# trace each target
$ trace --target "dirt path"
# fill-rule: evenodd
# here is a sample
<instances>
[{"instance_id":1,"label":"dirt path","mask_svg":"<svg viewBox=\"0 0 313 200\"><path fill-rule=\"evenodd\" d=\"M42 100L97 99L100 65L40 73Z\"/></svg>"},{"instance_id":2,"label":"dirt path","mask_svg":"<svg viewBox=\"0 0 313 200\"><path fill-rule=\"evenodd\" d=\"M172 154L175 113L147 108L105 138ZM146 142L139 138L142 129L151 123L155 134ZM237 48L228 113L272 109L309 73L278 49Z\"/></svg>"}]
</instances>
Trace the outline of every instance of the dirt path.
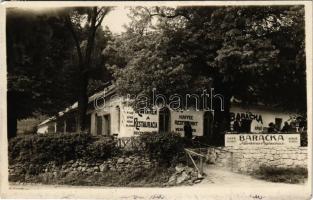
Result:
<instances>
[{"instance_id":1,"label":"dirt path","mask_svg":"<svg viewBox=\"0 0 313 200\"><path fill-rule=\"evenodd\" d=\"M304 185L302 184L294 184L278 183L268 182L263 180L257 179L251 176L238 173L232 172L228 170L222 169L215 167L208 167L204 169L206 176L206 178L199 184L205 184L203 185L212 184L235 186L239 185L242 186L254 186L259 187L273 185L271 186L275 186L282 185L280 186L300 185Z\"/></svg>"},{"instance_id":2,"label":"dirt path","mask_svg":"<svg viewBox=\"0 0 313 200\"><path fill-rule=\"evenodd\" d=\"M94 186L96 187L76 186L46 185L33 184L19 185L11 185L10 188L14 190L15 195L26 198L29 192L32 194L36 194L36 197L41 197L45 198L49 197L60 198L98 198L114 200L115 199L143 199L165 199L208 199L225 200L244 200L248 199L253 200L267 200L271 199L276 200L305 200L310 199L310 193L308 184L295 184L275 183L267 182L263 180L259 180L249 176L231 172L216 168L205 168L206 177L201 183L191 186L180 186L164 188L124 188L104 187ZM86 194L78 194L78 192L85 192Z\"/></svg>"}]
</instances>

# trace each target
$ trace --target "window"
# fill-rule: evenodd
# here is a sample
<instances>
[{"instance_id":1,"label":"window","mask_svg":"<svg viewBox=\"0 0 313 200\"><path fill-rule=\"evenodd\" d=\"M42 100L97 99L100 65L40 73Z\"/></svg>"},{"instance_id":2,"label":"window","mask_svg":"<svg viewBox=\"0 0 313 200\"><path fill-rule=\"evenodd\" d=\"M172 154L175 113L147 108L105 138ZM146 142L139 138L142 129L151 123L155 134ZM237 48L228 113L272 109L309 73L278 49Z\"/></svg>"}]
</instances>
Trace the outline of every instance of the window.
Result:
<instances>
[{"instance_id":1,"label":"window","mask_svg":"<svg viewBox=\"0 0 313 200\"><path fill-rule=\"evenodd\" d=\"M117 116L117 131L120 132L120 107L118 106L116 106Z\"/></svg>"}]
</instances>

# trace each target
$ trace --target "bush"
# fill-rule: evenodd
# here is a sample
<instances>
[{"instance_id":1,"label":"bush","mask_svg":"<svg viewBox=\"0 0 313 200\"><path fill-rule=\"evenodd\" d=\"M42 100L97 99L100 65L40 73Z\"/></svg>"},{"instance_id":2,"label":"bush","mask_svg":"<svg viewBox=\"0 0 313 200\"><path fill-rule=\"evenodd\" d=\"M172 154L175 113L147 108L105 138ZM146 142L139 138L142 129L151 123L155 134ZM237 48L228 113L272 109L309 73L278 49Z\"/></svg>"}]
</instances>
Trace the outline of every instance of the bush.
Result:
<instances>
[{"instance_id":1,"label":"bush","mask_svg":"<svg viewBox=\"0 0 313 200\"><path fill-rule=\"evenodd\" d=\"M116 140L115 142L112 138L104 137L100 137L91 143L87 146L87 153L90 159L99 160L103 160L112 157L116 155L120 152L116 145Z\"/></svg>"},{"instance_id":2,"label":"bush","mask_svg":"<svg viewBox=\"0 0 313 200\"><path fill-rule=\"evenodd\" d=\"M304 180L308 177L308 173L307 169L301 167L289 168L267 166L261 165L258 171L256 171L255 175L257 178L273 182L295 183L299 183L304 182Z\"/></svg>"},{"instance_id":3,"label":"bush","mask_svg":"<svg viewBox=\"0 0 313 200\"><path fill-rule=\"evenodd\" d=\"M92 142L92 137L88 134L49 134L45 135L36 135L17 137L9 141L9 160L10 164L14 164L16 162L20 162L24 163L28 162L36 164L42 164L46 163L50 161L54 161L57 163L62 163L65 161L82 157L84 156L86 147L88 143Z\"/></svg>"},{"instance_id":4,"label":"bush","mask_svg":"<svg viewBox=\"0 0 313 200\"><path fill-rule=\"evenodd\" d=\"M118 153L118 150L113 139L101 137L102 138L93 138L90 134L80 133L71 133L67 134L54 134L40 135L22 136L14 138L9 141L9 164L12 165L17 163L22 164L24 171L28 174L38 174L43 169L45 164L52 162L56 163L56 165L60 165L69 160L83 159L87 160L94 159L106 159Z\"/></svg>"},{"instance_id":5,"label":"bush","mask_svg":"<svg viewBox=\"0 0 313 200\"><path fill-rule=\"evenodd\" d=\"M156 159L160 164L164 164L168 166L171 165L175 165L179 162L181 161L185 154L184 149L184 140L179 134L175 133L146 133L148 134L143 134L139 136L139 138L144 145L145 153L147 153L150 157L151 158Z\"/></svg>"}]
</instances>

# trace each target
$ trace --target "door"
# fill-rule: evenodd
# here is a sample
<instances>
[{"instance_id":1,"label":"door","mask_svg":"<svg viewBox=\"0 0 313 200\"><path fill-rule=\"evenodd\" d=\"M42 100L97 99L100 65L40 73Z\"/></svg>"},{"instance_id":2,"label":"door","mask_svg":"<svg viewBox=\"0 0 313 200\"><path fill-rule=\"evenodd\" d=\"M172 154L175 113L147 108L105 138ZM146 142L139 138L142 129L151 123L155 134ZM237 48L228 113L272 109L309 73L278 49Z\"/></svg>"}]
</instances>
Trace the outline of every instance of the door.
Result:
<instances>
[{"instance_id":1,"label":"door","mask_svg":"<svg viewBox=\"0 0 313 200\"><path fill-rule=\"evenodd\" d=\"M159 116L159 132L162 133L169 133L170 131L170 112L168 108L166 107L161 110L160 109Z\"/></svg>"},{"instance_id":2,"label":"door","mask_svg":"<svg viewBox=\"0 0 313 200\"><path fill-rule=\"evenodd\" d=\"M103 122L104 128L104 135L110 135L110 115L107 115L103 116L104 124Z\"/></svg>"},{"instance_id":3,"label":"door","mask_svg":"<svg viewBox=\"0 0 313 200\"><path fill-rule=\"evenodd\" d=\"M102 133L102 116L96 116L96 131L97 135L101 135Z\"/></svg>"},{"instance_id":4,"label":"door","mask_svg":"<svg viewBox=\"0 0 313 200\"><path fill-rule=\"evenodd\" d=\"M213 135L213 116L211 111L206 111L204 114L203 126L204 126L203 132L203 136L207 138L208 139L212 139Z\"/></svg>"}]
</instances>

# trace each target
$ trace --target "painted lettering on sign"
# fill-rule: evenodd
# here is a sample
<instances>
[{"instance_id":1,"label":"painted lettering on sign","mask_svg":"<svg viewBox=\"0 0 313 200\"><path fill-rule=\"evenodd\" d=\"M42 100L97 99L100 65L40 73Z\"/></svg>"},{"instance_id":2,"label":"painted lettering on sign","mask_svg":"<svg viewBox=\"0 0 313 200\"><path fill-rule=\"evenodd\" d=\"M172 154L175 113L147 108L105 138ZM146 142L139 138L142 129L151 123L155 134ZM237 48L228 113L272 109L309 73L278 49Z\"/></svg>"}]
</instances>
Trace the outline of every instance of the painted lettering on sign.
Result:
<instances>
[{"instance_id":1,"label":"painted lettering on sign","mask_svg":"<svg viewBox=\"0 0 313 200\"><path fill-rule=\"evenodd\" d=\"M254 146L263 145L276 146L299 147L300 145L300 134L225 134L225 146Z\"/></svg>"},{"instance_id":2,"label":"painted lettering on sign","mask_svg":"<svg viewBox=\"0 0 313 200\"><path fill-rule=\"evenodd\" d=\"M249 134L245 135L243 134L239 136L239 140L242 141L284 141L284 139L283 135L273 135L263 134L265 135L259 134L251 135Z\"/></svg>"},{"instance_id":3,"label":"painted lettering on sign","mask_svg":"<svg viewBox=\"0 0 313 200\"><path fill-rule=\"evenodd\" d=\"M157 128L157 122L143 121L139 121L138 118L134 118L134 126L136 130L140 130L141 127L146 128Z\"/></svg>"},{"instance_id":4,"label":"painted lettering on sign","mask_svg":"<svg viewBox=\"0 0 313 200\"><path fill-rule=\"evenodd\" d=\"M233 121L237 120L240 121L244 119L247 120L256 120L258 122L263 124L263 122L262 115L258 114L254 114L250 112L248 112L242 113L244 112L239 113L235 113L231 112L230 115L230 120Z\"/></svg>"},{"instance_id":5,"label":"painted lettering on sign","mask_svg":"<svg viewBox=\"0 0 313 200\"><path fill-rule=\"evenodd\" d=\"M128 133L127 134L130 136L135 135L139 135L143 133L148 133L157 132L158 130L158 112L155 110L147 110L144 112L137 113L130 107L127 108L124 108L123 112L122 110L122 127L123 131Z\"/></svg>"},{"instance_id":6,"label":"painted lettering on sign","mask_svg":"<svg viewBox=\"0 0 313 200\"><path fill-rule=\"evenodd\" d=\"M175 112L171 112L171 130L178 133L183 136L184 136L184 126L186 122L189 122L191 126L192 130L192 134L196 136L202 136L203 134L203 112L199 111L181 111L177 112L173 111Z\"/></svg>"}]
</instances>

